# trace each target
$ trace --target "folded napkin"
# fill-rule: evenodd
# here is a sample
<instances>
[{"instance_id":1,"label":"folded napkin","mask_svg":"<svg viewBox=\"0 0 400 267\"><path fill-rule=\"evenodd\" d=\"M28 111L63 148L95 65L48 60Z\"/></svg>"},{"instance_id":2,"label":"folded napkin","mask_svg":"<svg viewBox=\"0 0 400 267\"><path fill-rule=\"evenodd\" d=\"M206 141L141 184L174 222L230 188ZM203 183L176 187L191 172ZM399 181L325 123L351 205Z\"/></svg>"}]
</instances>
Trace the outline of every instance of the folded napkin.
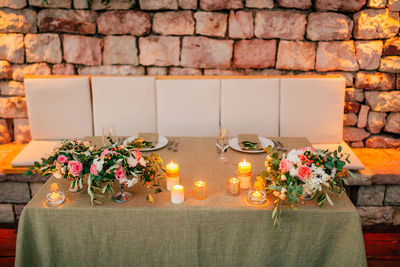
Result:
<instances>
[{"instance_id":1,"label":"folded napkin","mask_svg":"<svg viewBox=\"0 0 400 267\"><path fill-rule=\"evenodd\" d=\"M253 134L239 134L238 137L238 142L242 150L262 150L262 148L261 144L257 135Z\"/></svg>"},{"instance_id":2,"label":"folded napkin","mask_svg":"<svg viewBox=\"0 0 400 267\"><path fill-rule=\"evenodd\" d=\"M156 143L157 145L158 139L158 134L156 133L139 133L138 138L143 138L145 142L151 143L151 146L149 147L155 147Z\"/></svg>"}]
</instances>

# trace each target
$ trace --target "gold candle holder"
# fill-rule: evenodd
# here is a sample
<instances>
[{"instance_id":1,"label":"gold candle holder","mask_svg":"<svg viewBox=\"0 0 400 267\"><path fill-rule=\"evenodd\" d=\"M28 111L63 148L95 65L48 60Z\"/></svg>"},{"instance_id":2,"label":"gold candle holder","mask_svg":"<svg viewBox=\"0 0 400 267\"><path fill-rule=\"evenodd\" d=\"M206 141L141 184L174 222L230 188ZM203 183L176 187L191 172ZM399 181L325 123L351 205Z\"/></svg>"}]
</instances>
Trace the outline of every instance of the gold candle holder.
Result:
<instances>
[{"instance_id":1,"label":"gold candle holder","mask_svg":"<svg viewBox=\"0 0 400 267\"><path fill-rule=\"evenodd\" d=\"M233 177L228 180L228 193L233 196L236 196L240 194L240 179Z\"/></svg>"},{"instance_id":2,"label":"gold candle holder","mask_svg":"<svg viewBox=\"0 0 400 267\"><path fill-rule=\"evenodd\" d=\"M198 181L194 183L193 192L194 198L198 200L202 200L206 198L207 194L207 184L205 182L201 181Z\"/></svg>"}]
</instances>

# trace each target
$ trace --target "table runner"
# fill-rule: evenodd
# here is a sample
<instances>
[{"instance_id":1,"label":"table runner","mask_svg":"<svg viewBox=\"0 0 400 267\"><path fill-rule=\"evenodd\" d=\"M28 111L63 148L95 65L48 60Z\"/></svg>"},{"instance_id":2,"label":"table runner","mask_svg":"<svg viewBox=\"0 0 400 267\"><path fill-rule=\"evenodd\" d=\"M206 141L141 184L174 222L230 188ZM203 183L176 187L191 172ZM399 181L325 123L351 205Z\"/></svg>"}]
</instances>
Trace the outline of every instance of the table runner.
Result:
<instances>
[{"instance_id":1,"label":"table runner","mask_svg":"<svg viewBox=\"0 0 400 267\"><path fill-rule=\"evenodd\" d=\"M253 164L253 178L264 169L265 153L257 154L245 154L229 149L227 153L228 161L224 163L217 160L217 152L214 138L172 138L179 141L178 152L173 152L165 148L158 151L166 163L172 160L180 164L180 183L185 186L185 202L180 205L170 204L170 194L167 190L156 196L155 203L150 203L145 200L146 193L142 187L137 184L131 191L134 195L134 199L126 203L114 203L109 199L104 201L104 205L91 207L89 197L86 192L68 193L66 181L51 177L47 183L58 182L65 190L68 200L61 208L45 208L46 187L41 189L24 209L21 215L18 231L16 266L211 266L366 266L366 260L359 216L355 208L345 194L332 199L335 205L319 208L314 201L307 201L295 211L283 206L281 225L281 231L274 230L271 219L272 211L271 196L268 205L260 207L247 205L245 201L247 191L243 189L239 197L230 196L226 193L227 179L234 176L238 163L245 158ZM190 196L193 183L197 180L204 180L208 186L208 197L204 200L196 200ZM306 146L310 143L304 138L278 138L289 149ZM102 138L89 138L98 144Z\"/></svg>"}]
</instances>

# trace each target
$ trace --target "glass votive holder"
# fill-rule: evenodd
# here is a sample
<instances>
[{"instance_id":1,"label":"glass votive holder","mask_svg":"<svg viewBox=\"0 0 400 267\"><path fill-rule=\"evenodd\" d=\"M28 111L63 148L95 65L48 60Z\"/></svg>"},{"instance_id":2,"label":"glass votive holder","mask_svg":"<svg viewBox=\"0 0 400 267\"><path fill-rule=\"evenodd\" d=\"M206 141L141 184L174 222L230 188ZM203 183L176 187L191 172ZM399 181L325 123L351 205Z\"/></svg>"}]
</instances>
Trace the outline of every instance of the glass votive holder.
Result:
<instances>
[{"instance_id":1,"label":"glass votive holder","mask_svg":"<svg viewBox=\"0 0 400 267\"><path fill-rule=\"evenodd\" d=\"M196 181L194 184L193 190L193 194L194 198L198 200L202 200L206 198L207 194L207 184L203 181Z\"/></svg>"},{"instance_id":2,"label":"glass votive holder","mask_svg":"<svg viewBox=\"0 0 400 267\"><path fill-rule=\"evenodd\" d=\"M57 183L53 183L51 184L50 184L47 190L47 196L46 194L47 200L47 201L51 206L55 206L59 205L63 203L65 199L65 195L63 191L59 189L59 187Z\"/></svg>"},{"instance_id":3,"label":"glass votive holder","mask_svg":"<svg viewBox=\"0 0 400 267\"><path fill-rule=\"evenodd\" d=\"M228 193L233 196L236 196L240 194L240 179L233 177L228 180Z\"/></svg>"},{"instance_id":4,"label":"glass votive holder","mask_svg":"<svg viewBox=\"0 0 400 267\"><path fill-rule=\"evenodd\" d=\"M265 191L261 191L253 188L250 188L248 192L248 200L251 204L260 205L264 203L265 203L266 199L266 193Z\"/></svg>"}]
</instances>

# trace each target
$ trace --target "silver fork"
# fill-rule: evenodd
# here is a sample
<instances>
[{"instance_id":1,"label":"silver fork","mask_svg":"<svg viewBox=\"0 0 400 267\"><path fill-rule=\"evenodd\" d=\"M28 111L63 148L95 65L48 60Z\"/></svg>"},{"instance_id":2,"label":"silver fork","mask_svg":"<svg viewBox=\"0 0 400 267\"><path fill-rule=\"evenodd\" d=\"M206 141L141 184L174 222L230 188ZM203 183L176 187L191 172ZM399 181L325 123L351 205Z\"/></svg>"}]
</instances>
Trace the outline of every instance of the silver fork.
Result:
<instances>
[{"instance_id":1,"label":"silver fork","mask_svg":"<svg viewBox=\"0 0 400 267\"><path fill-rule=\"evenodd\" d=\"M280 144L279 146L278 141L276 141L272 140L275 145L276 150L280 151L281 149Z\"/></svg>"},{"instance_id":2,"label":"silver fork","mask_svg":"<svg viewBox=\"0 0 400 267\"><path fill-rule=\"evenodd\" d=\"M175 145L173 149L174 152L177 152L178 151L178 147L177 149L179 142L180 141L175 141Z\"/></svg>"},{"instance_id":3,"label":"silver fork","mask_svg":"<svg viewBox=\"0 0 400 267\"><path fill-rule=\"evenodd\" d=\"M287 150L283 144L278 140L279 141L277 141L280 146L282 151L285 152L287 152Z\"/></svg>"}]
</instances>

